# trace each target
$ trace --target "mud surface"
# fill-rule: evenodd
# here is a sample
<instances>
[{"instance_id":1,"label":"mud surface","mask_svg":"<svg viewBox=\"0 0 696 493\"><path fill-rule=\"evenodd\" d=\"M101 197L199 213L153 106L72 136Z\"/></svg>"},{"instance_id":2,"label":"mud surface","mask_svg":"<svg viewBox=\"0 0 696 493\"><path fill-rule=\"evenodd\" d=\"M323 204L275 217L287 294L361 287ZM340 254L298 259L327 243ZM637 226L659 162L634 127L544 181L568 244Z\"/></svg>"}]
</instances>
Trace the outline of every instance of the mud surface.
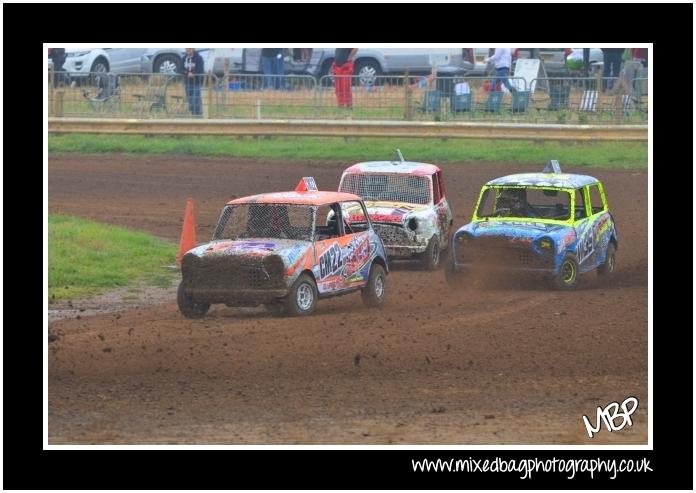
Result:
<instances>
[{"instance_id":1,"label":"mud surface","mask_svg":"<svg viewBox=\"0 0 696 493\"><path fill-rule=\"evenodd\" d=\"M620 235L616 277L611 286L598 286L594 272L582 277L576 292L553 291L536 279L479 279L458 293L446 286L443 271L424 273L409 264L397 264L388 278L387 306L379 312L363 308L358 294L321 301L316 314L308 318L273 318L261 308L233 309L215 305L204 320L185 320L178 311L175 297L154 297L132 305L113 299L90 300L92 311L78 312L50 322L49 365L49 443L369 444L647 444L647 349L648 331L647 172L594 169L588 172L604 181ZM293 189L301 176L314 176L321 189L336 189L342 168L354 163L276 162L183 156L70 155L49 157L49 212L77 215L148 232L178 242L187 196L195 198L198 241L210 238L222 206L228 199L255 193ZM468 221L482 182L512 172L537 171L541 166L506 166L502 164L443 165L447 190L457 227ZM582 421L583 413L595 420L596 408L633 395L641 401L632 426L612 433L604 429L589 440Z\"/></svg>"}]
</instances>

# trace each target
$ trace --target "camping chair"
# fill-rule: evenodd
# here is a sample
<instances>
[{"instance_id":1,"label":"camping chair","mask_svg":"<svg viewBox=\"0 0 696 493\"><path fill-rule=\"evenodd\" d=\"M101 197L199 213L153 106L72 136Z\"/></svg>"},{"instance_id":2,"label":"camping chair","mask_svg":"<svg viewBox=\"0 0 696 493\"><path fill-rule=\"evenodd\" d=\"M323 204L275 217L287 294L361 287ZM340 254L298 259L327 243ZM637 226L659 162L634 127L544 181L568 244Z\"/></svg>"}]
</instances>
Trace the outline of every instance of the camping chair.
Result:
<instances>
[{"instance_id":1,"label":"camping chair","mask_svg":"<svg viewBox=\"0 0 696 493\"><path fill-rule=\"evenodd\" d=\"M487 95L487 99L483 106L482 111L489 112L493 112L497 113L501 111L504 92L502 91L489 91Z\"/></svg>"},{"instance_id":2,"label":"camping chair","mask_svg":"<svg viewBox=\"0 0 696 493\"><path fill-rule=\"evenodd\" d=\"M105 74L100 74L95 77L95 87L89 89L83 92L83 96L88 100L93 111L101 113L108 112L115 112L120 103L120 85L118 76L114 74L109 73Z\"/></svg>"},{"instance_id":3,"label":"camping chair","mask_svg":"<svg viewBox=\"0 0 696 493\"><path fill-rule=\"evenodd\" d=\"M133 106L135 112L139 114L148 114L156 111L167 112L167 89L170 84L178 78L172 74L152 74L149 78L147 87L144 94L132 94L137 99ZM179 102L183 97L171 97Z\"/></svg>"},{"instance_id":4,"label":"camping chair","mask_svg":"<svg viewBox=\"0 0 696 493\"><path fill-rule=\"evenodd\" d=\"M598 96L596 90L585 90L582 95L579 106L579 111L584 112L597 112L597 102Z\"/></svg>"},{"instance_id":5,"label":"camping chair","mask_svg":"<svg viewBox=\"0 0 696 493\"><path fill-rule=\"evenodd\" d=\"M568 85L557 83L551 83L549 90L550 102L547 109L552 111L563 110L567 109L569 105L570 91L570 86Z\"/></svg>"},{"instance_id":6,"label":"camping chair","mask_svg":"<svg viewBox=\"0 0 696 493\"><path fill-rule=\"evenodd\" d=\"M440 111L441 91L437 90L432 90L424 93L423 101L418 109L419 111L427 113L434 113L438 114Z\"/></svg>"},{"instance_id":7,"label":"camping chair","mask_svg":"<svg viewBox=\"0 0 696 493\"><path fill-rule=\"evenodd\" d=\"M530 93L529 91L516 91L512 93L512 101L511 112L527 113L528 108Z\"/></svg>"},{"instance_id":8,"label":"camping chair","mask_svg":"<svg viewBox=\"0 0 696 493\"><path fill-rule=\"evenodd\" d=\"M458 94L453 95L450 99L450 109L452 113L461 112L469 112L472 110L473 100L473 96L471 92L467 94Z\"/></svg>"}]
</instances>

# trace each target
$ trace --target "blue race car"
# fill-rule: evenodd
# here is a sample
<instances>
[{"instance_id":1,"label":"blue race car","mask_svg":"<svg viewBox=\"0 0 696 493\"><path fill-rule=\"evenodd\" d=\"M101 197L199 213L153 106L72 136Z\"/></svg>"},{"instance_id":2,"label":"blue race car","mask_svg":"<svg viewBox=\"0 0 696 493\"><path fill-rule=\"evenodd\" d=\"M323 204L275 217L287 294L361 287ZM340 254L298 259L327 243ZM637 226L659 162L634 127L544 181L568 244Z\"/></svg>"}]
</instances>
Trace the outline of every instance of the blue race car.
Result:
<instances>
[{"instance_id":1,"label":"blue race car","mask_svg":"<svg viewBox=\"0 0 696 493\"><path fill-rule=\"evenodd\" d=\"M510 175L489 181L482 188L471 223L461 227L453 236L450 255L444 272L449 285L458 286L465 280L465 271L480 268L536 272L549 274L559 289L574 289L580 274L596 269L601 279L608 279L614 271L618 239L613 217L609 210L602 182L591 176L562 173L557 161L551 160L541 173L530 173Z\"/></svg>"}]
</instances>

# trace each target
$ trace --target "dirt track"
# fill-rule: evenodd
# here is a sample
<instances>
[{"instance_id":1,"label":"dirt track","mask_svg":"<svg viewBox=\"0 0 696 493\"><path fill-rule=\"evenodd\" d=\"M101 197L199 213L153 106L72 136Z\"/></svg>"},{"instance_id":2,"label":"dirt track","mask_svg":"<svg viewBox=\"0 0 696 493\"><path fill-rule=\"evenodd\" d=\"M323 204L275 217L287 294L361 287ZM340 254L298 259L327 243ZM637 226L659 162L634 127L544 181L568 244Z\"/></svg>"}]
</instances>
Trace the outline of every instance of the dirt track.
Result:
<instances>
[{"instance_id":1,"label":"dirt track","mask_svg":"<svg viewBox=\"0 0 696 493\"><path fill-rule=\"evenodd\" d=\"M173 298L165 304L96 316L79 316L51 323L48 329L59 338L49 345L49 443L386 444L554 444L647 443L647 327L648 321L647 172L595 169L589 173L604 181L620 235L616 279L610 287L597 286L593 273L581 279L578 291L567 293L548 290L533 279L474 285L459 293L449 290L442 272L424 273L402 265L390 274L386 309L377 312L364 309L357 294L320 302L314 317L273 319L261 309L212 308L209 317L198 322L182 318ZM145 231L178 241L186 197L195 198L199 241L209 238L223 203L231 197L293 188L300 176L314 176L321 189L335 189L345 163L294 162L287 164L220 158L101 155L49 157L49 212L74 214ZM468 221L481 183L511 172L540 170L540 166L481 165L443 165L447 189L457 227ZM588 440L581 415L593 418L596 407L623 400L631 394L641 401L632 427L611 433L605 429Z\"/></svg>"}]
</instances>

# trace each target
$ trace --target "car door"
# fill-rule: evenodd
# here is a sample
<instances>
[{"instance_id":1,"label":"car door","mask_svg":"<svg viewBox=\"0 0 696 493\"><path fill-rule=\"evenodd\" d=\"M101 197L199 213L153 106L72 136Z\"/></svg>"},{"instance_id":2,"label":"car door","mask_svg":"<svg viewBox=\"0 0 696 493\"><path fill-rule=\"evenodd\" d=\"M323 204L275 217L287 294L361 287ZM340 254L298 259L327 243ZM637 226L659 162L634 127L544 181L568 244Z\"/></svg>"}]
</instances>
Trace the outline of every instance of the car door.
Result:
<instances>
[{"instance_id":1,"label":"car door","mask_svg":"<svg viewBox=\"0 0 696 493\"><path fill-rule=\"evenodd\" d=\"M574 221L573 226L575 230L577 239L575 253L578 266L580 272L585 272L593 268L596 255L596 251L595 247L596 243L593 224L593 220L587 193L587 187L575 190L574 213Z\"/></svg>"},{"instance_id":2,"label":"car door","mask_svg":"<svg viewBox=\"0 0 696 493\"><path fill-rule=\"evenodd\" d=\"M613 221L609 213L605 195L601 183L595 183L587 187L586 195L588 202L590 216L589 220L592 226L595 255L591 258L592 262L591 267L596 267L605 262L606 251L614 231Z\"/></svg>"},{"instance_id":3,"label":"car door","mask_svg":"<svg viewBox=\"0 0 696 493\"><path fill-rule=\"evenodd\" d=\"M359 288L365 285L368 276L362 272L370 251L369 234L366 230L358 231L344 220L348 214L343 214L342 207L350 207L350 203L332 204L333 215L327 213L320 207L317 213L317 225L322 224L325 214L328 218L325 233L321 234L315 242L316 267L314 271L319 293L324 294ZM321 231L322 226L317 226L316 230Z\"/></svg>"},{"instance_id":4,"label":"car door","mask_svg":"<svg viewBox=\"0 0 696 493\"><path fill-rule=\"evenodd\" d=\"M374 245L370 243L371 231L368 213L362 202L354 201L343 201L341 205L341 216L344 235L345 274L347 288L355 288L364 286L368 280L370 264L373 254ZM365 222L356 224L349 220L351 216L359 218L365 218ZM361 210L359 214L355 214L354 210Z\"/></svg>"},{"instance_id":5,"label":"car door","mask_svg":"<svg viewBox=\"0 0 696 493\"><path fill-rule=\"evenodd\" d=\"M106 50L109 57L110 67L110 71L121 74L136 73L141 73L141 57L147 49L145 48L112 48Z\"/></svg>"}]
</instances>

